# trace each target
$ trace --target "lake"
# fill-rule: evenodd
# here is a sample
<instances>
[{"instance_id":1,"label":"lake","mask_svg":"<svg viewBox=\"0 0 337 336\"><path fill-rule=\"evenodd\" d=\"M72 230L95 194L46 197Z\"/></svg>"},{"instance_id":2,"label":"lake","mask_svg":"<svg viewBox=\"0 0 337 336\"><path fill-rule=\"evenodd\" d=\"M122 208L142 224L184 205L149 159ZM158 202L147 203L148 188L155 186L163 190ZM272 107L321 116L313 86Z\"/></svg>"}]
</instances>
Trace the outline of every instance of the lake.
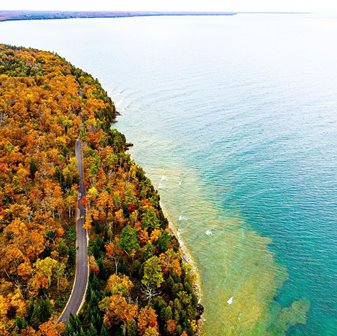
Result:
<instances>
[{"instance_id":1,"label":"lake","mask_svg":"<svg viewBox=\"0 0 337 336\"><path fill-rule=\"evenodd\" d=\"M6 22L0 24L0 42L54 51L98 78L115 102L120 115L116 126L133 143L132 156L145 170L160 193L163 207L198 268L202 286L206 335L307 335L337 336L337 50L336 46L337 18L315 15L241 15L228 17L167 17Z\"/></svg>"}]
</instances>

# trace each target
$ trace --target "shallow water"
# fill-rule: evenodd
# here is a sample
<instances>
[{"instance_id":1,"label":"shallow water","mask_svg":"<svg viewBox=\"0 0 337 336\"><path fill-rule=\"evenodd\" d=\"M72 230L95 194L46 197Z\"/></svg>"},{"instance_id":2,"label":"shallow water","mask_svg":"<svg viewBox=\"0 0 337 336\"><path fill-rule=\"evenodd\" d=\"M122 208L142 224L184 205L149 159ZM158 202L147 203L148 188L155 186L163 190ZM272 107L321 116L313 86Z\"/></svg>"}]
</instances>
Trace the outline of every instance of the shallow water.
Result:
<instances>
[{"instance_id":1,"label":"shallow water","mask_svg":"<svg viewBox=\"0 0 337 336\"><path fill-rule=\"evenodd\" d=\"M160 192L162 202L200 270L203 294L202 301L206 308L205 330L207 335L284 335L288 329L287 335L337 335L337 164L337 51L334 45L337 32L336 18L308 15L240 15L235 17L203 18L148 18L22 22L0 23L0 41L53 50L98 77L122 113L117 126L134 145L132 154L137 162L143 166ZM232 305L226 302L232 298Z\"/></svg>"}]
</instances>

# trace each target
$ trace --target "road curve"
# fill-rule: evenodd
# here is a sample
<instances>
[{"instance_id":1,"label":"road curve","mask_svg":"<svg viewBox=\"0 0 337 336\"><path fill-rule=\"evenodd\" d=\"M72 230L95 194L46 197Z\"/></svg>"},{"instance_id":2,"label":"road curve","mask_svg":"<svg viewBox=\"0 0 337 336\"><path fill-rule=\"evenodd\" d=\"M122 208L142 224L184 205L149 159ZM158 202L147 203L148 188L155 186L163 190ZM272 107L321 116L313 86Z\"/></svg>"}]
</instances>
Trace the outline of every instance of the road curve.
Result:
<instances>
[{"instance_id":1,"label":"road curve","mask_svg":"<svg viewBox=\"0 0 337 336\"><path fill-rule=\"evenodd\" d=\"M75 153L78 162L79 176L80 174L79 192L78 205L76 223L76 269L75 278L71 294L67 303L59 319L59 322L67 323L70 314L77 315L82 307L84 302L88 283L89 268L87 248L88 244L88 238L86 230L83 227L85 220L86 211L82 204L82 198L85 194L85 191L83 179L82 146L81 139L76 140Z\"/></svg>"}]
</instances>

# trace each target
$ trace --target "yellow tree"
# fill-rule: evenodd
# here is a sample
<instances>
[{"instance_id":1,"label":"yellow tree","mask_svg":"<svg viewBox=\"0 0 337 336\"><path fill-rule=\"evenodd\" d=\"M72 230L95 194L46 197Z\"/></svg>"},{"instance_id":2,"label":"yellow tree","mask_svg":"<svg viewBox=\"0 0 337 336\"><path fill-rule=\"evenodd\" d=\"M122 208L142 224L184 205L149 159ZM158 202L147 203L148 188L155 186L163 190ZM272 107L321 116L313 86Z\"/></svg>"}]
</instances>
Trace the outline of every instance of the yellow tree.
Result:
<instances>
[{"instance_id":1,"label":"yellow tree","mask_svg":"<svg viewBox=\"0 0 337 336\"><path fill-rule=\"evenodd\" d=\"M34 257L37 258L40 253L43 252L43 251L45 247L45 243L43 235L36 230L33 230L30 234L29 242L30 244L27 249L26 253L30 258Z\"/></svg>"},{"instance_id":2,"label":"yellow tree","mask_svg":"<svg viewBox=\"0 0 337 336\"><path fill-rule=\"evenodd\" d=\"M158 328L157 315L154 309L150 307L144 307L139 311L138 320L138 329L140 336L143 336L148 328L150 327L156 330L156 332Z\"/></svg>"},{"instance_id":3,"label":"yellow tree","mask_svg":"<svg viewBox=\"0 0 337 336\"><path fill-rule=\"evenodd\" d=\"M112 293L110 294L120 294L129 298L131 290L134 286L132 282L127 275L119 275L113 274L108 278L106 289Z\"/></svg>"},{"instance_id":4,"label":"yellow tree","mask_svg":"<svg viewBox=\"0 0 337 336\"><path fill-rule=\"evenodd\" d=\"M88 230L89 234L92 229L92 217L90 212L88 211L87 211L85 219L85 222L83 226L83 229Z\"/></svg>"},{"instance_id":5,"label":"yellow tree","mask_svg":"<svg viewBox=\"0 0 337 336\"><path fill-rule=\"evenodd\" d=\"M19 265L17 271L19 276L23 278L23 279L27 279L31 276L32 272L32 269L31 264L29 260L27 260L25 261Z\"/></svg>"},{"instance_id":6,"label":"yellow tree","mask_svg":"<svg viewBox=\"0 0 337 336\"><path fill-rule=\"evenodd\" d=\"M30 286L33 290L35 292L39 290L39 288L49 288L51 284L53 274L55 269L58 265L58 261L49 257L45 257L47 258L40 260L39 258L37 261L33 266L34 266L34 276L31 280L30 282Z\"/></svg>"},{"instance_id":7,"label":"yellow tree","mask_svg":"<svg viewBox=\"0 0 337 336\"><path fill-rule=\"evenodd\" d=\"M138 311L138 306L134 304L127 303L126 299L120 294L116 294L105 298L99 303L99 307L104 313L103 323L109 328L113 325L118 325L119 323L123 323L125 327L132 319L136 318Z\"/></svg>"},{"instance_id":8,"label":"yellow tree","mask_svg":"<svg viewBox=\"0 0 337 336\"><path fill-rule=\"evenodd\" d=\"M38 336L57 336L61 335L64 330L64 325L60 323L53 321L50 320L44 323L39 326L39 330L37 333Z\"/></svg>"},{"instance_id":9,"label":"yellow tree","mask_svg":"<svg viewBox=\"0 0 337 336\"><path fill-rule=\"evenodd\" d=\"M90 271L96 275L96 277L99 273L100 269L96 261L94 256L90 256L89 259L89 265Z\"/></svg>"}]
</instances>

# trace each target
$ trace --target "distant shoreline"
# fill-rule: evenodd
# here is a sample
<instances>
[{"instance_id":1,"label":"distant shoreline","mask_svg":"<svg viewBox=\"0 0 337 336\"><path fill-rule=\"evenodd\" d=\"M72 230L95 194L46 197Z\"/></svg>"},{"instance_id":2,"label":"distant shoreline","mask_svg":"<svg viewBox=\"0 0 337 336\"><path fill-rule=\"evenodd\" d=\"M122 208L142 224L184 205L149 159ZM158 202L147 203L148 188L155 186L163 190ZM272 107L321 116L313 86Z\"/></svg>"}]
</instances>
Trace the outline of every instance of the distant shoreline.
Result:
<instances>
[{"instance_id":1,"label":"distant shoreline","mask_svg":"<svg viewBox=\"0 0 337 336\"><path fill-rule=\"evenodd\" d=\"M119 18L136 17L159 16L232 16L238 14L234 12L175 12L135 11L30 11L26 10L14 11L10 11L0 10L0 22L9 21L34 20L42 20L65 19L97 18Z\"/></svg>"},{"instance_id":2,"label":"distant shoreline","mask_svg":"<svg viewBox=\"0 0 337 336\"><path fill-rule=\"evenodd\" d=\"M177 17L182 16L232 16L240 14L288 14L286 15L295 14L311 14L307 12L194 12L182 11L178 12L140 11L40 11L18 10L17 11L11 10L0 10L0 22L11 21L36 20L46 20L69 19L98 18L117 18L140 17L146 17L173 16Z\"/></svg>"}]
</instances>

